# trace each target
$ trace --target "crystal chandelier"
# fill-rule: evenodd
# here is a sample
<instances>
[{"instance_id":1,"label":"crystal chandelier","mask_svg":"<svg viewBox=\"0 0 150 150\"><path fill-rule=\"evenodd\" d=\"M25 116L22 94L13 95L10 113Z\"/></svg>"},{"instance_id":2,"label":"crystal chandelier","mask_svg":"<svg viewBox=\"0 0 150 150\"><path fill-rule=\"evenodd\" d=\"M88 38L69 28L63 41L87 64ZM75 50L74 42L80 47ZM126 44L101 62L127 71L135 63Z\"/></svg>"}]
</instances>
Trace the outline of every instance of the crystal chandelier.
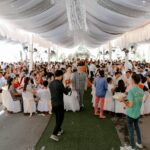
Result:
<instances>
[{"instance_id":1,"label":"crystal chandelier","mask_svg":"<svg viewBox=\"0 0 150 150\"><path fill-rule=\"evenodd\" d=\"M86 15L86 9L84 3L84 1L82 0L66 0L67 15L69 24L69 27L70 31L75 32L83 31L87 31Z\"/></svg>"}]
</instances>

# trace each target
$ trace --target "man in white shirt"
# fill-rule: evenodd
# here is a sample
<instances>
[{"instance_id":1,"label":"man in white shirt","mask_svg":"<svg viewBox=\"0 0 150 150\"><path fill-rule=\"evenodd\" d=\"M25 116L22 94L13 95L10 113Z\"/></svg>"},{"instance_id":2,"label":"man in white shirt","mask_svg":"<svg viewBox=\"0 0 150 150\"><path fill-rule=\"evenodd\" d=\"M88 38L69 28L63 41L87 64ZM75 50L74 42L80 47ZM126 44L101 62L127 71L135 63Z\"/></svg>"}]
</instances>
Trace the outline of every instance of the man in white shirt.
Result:
<instances>
[{"instance_id":1,"label":"man in white shirt","mask_svg":"<svg viewBox=\"0 0 150 150\"><path fill-rule=\"evenodd\" d=\"M129 86L132 80L131 78L132 72L133 71L129 70L127 71L126 72L126 73L124 77L123 78L124 83L125 81L126 86Z\"/></svg>"}]
</instances>

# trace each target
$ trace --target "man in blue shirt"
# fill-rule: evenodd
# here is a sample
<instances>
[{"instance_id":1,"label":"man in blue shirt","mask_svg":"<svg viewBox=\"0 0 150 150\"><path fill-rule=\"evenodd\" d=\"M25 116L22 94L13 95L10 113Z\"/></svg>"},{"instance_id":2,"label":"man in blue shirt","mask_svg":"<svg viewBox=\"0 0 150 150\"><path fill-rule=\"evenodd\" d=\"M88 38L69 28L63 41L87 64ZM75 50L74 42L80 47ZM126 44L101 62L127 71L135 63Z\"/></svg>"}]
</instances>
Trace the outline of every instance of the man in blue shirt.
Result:
<instances>
[{"instance_id":1,"label":"man in blue shirt","mask_svg":"<svg viewBox=\"0 0 150 150\"><path fill-rule=\"evenodd\" d=\"M108 85L106 79L104 77L104 70L100 70L99 72L100 76L96 78L96 79L94 83L96 89L96 93L95 108L95 115L100 115L100 116L101 119L105 119L106 118L103 113L104 109L104 104L105 96L107 91ZM98 107L100 101L100 114L98 112Z\"/></svg>"}]
</instances>

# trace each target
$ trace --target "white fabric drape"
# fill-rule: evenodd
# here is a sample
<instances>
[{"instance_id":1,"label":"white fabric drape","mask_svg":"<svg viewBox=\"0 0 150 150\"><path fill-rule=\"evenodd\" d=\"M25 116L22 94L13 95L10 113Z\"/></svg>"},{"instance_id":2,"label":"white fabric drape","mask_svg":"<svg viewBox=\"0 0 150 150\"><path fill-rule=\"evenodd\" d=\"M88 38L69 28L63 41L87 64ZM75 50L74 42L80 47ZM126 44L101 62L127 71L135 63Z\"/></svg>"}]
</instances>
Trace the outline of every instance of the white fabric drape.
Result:
<instances>
[{"instance_id":1,"label":"white fabric drape","mask_svg":"<svg viewBox=\"0 0 150 150\"><path fill-rule=\"evenodd\" d=\"M3 18L7 20L11 23L15 25L20 29L12 29L12 31L6 27L0 27L0 36L6 38L15 40L23 43L29 41L27 34L21 33L21 29L28 31L34 34L34 39L33 41L45 47L49 47L53 43L57 44L57 45L69 48L77 45L81 41L88 46L94 48L98 47L108 41L120 36L117 43L122 47L127 45L132 42L138 42L150 39L149 27L145 25L144 29L139 29L135 31L130 31L141 26L150 21L150 1L148 0L145 5L141 0L82 0L86 8L86 18L88 31L84 32L78 33L79 38L78 42L74 34L69 29L65 0L57 0L53 3L49 0L16 0L18 1L10 0L6 0L4 1L0 1L0 18Z\"/></svg>"}]
</instances>

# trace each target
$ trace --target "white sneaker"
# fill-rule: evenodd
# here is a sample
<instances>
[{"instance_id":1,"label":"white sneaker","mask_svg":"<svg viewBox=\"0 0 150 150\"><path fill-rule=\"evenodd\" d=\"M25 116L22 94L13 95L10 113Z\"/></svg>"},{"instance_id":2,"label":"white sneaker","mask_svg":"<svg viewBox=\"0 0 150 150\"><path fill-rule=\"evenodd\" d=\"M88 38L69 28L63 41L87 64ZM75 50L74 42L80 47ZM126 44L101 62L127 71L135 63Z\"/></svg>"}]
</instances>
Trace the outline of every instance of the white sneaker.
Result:
<instances>
[{"instance_id":1,"label":"white sneaker","mask_svg":"<svg viewBox=\"0 0 150 150\"><path fill-rule=\"evenodd\" d=\"M58 142L59 140L59 138L55 135L51 135L50 138L55 141Z\"/></svg>"},{"instance_id":2,"label":"white sneaker","mask_svg":"<svg viewBox=\"0 0 150 150\"><path fill-rule=\"evenodd\" d=\"M62 130L60 131L59 131L57 135L60 136L65 132Z\"/></svg>"},{"instance_id":3,"label":"white sneaker","mask_svg":"<svg viewBox=\"0 0 150 150\"><path fill-rule=\"evenodd\" d=\"M142 144L138 144L136 141L136 146L141 149L143 148L143 145Z\"/></svg>"}]
</instances>

